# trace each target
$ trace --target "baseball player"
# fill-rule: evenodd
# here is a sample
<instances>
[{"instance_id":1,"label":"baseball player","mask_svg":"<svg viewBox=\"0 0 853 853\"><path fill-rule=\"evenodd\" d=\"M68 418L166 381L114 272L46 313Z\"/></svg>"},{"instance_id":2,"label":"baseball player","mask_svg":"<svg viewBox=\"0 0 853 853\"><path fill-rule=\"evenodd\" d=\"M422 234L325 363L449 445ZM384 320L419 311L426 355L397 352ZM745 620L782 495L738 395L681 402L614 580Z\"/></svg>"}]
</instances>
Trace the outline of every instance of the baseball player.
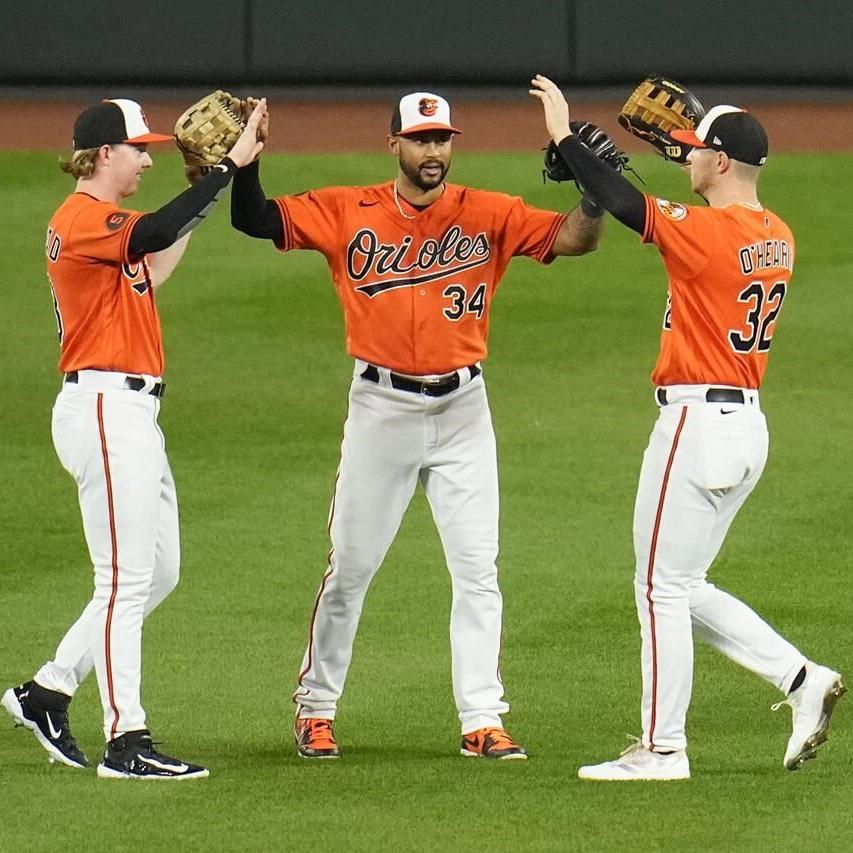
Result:
<instances>
[{"instance_id":1,"label":"baseball player","mask_svg":"<svg viewBox=\"0 0 853 853\"><path fill-rule=\"evenodd\" d=\"M153 165L146 145L173 140L171 136L151 133L139 103L117 98L93 105L78 115L73 132L73 153L61 168L77 179L76 191L63 202L49 223L45 245L47 268L59 330L63 383L53 410L52 435L58 458L77 483L85 536L94 568L94 596L57 648L55 656L24 684L7 690L0 701L16 723L30 729L53 761L83 769L89 762L70 732L67 710L75 691L94 665L104 710L105 753L97 771L99 778L184 779L207 777L208 769L161 754L152 743L140 697L142 620L176 587L179 571L179 534L176 492L158 419L164 389L162 339L154 292L171 274L186 249L190 233L227 186L237 169L247 164L264 146L255 139L264 104L257 107L243 134L226 157L206 177L154 213L143 214L123 208L120 201L134 194L146 169Z\"/></svg>"},{"instance_id":2,"label":"baseball player","mask_svg":"<svg viewBox=\"0 0 853 853\"><path fill-rule=\"evenodd\" d=\"M758 394L777 320L790 283L795 254L794 237L786 224L758 201L757 182L768 153L767 133L752 114L727 104L712 108L693 131L671 131L676 140L692 147L686 165L693 191L705 198L709 207L681 205L638 192L629 182L588 156L570 130L567 101L554 83L537 74L530 92L543 103L547 128L565 160L596 202L659 249L670 280L658 360L652 375L660 413L642 462L633 523L636 563L635 592L642 639L642 738L615 760L579 769L579 778L610 781L687 779L690 775L684 723L692 688L693 633L781 690L793 712L793 729L784 757L784 767L795 771L826 739L831 712L845 690L839 674L808 659L746 605L707 581L707 573L735 516L759 480L766 461L769 437Z\"/></svg>"},{"instance_id":3,"label":"baseball player","mask_svg":"<svg viewBox=\"0 0 853 853\"><path fill-rule=\"evenodd\" d=\"M329 188L267 200L259 184L257 164L239 171L232 192L232 224L251 236L272 239L279 250L312 249L324 254L344 311L347 349L355 362L340 462L329 518L331 553L310 620L309 638L294 697L298 754L306 758L335 758L340 755L332 726L345 682L365 594L398 529L417 484L422 483L439 531L452 583L451 637L453 690L461 726L463 756L524 760L526 752L502 727L501 716L508 711L498 667L502 606L495 561L498 553L498 485L495 440L482 373L492 299L511 257L522 255L546 264L558 255L581 255L595 248L600 232L600 210L584 202L567 215L531 208L522 199L446 183L455 128L447 100L432 93L418 92L404 96L394 108L387 144L399 167L395 179L374 186Z\"/></svg>"}]
</instances>

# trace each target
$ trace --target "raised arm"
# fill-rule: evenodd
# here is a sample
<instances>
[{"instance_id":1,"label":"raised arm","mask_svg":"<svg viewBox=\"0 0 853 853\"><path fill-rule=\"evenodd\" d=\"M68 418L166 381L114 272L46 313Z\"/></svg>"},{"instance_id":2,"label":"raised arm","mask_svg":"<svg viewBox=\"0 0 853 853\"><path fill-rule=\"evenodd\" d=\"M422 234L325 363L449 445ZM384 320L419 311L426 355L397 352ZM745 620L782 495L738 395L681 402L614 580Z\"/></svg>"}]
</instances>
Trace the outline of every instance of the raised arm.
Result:
<instances>
[{"instance_id":1,"label":"raised arm","mask_svg":"<svg viewBox=\"0 0 853 853\"><path fill-rule=\"evenodd\" d=\"M546 126L551 137L558 146L559 153L565 159L591 199L627 226L640 233L644 232L646 212L645 197L627 179L600 160L579 141L570 129L568 104L559 88L545 76L537 75L531 82L530 94L539 99L543 106Z\"/></svg>"},{"instance_id":2,"label":"raised arm","mask_svg":"<svg viewBox=\"0 0 853 853\"><path fill-rule=\"evenodd\" d=\"M280 242L283 238L283 225L280 212L276 203L266 198L259 177L259 163L256 161L239 170L234 180L231 198L231 222L233 227L249 236Z\"/></svg>"},{"instance_id":3,"label":"raised arm","mask_svg":"<svg viewBox=\"0 0 853 853\"><path fill-rule=\"evenodd\" d=\"M134 227L129 244L129 255L136 258L149 254L157 253L167 249L187 234L201 222L239 168L253 161L263 148L263 142L258 139L258 127L267 106L263 98L253 111L244 131L225 158L197 183L186 190L155 212L140 217Z\"/></svg>"}]
</instances>

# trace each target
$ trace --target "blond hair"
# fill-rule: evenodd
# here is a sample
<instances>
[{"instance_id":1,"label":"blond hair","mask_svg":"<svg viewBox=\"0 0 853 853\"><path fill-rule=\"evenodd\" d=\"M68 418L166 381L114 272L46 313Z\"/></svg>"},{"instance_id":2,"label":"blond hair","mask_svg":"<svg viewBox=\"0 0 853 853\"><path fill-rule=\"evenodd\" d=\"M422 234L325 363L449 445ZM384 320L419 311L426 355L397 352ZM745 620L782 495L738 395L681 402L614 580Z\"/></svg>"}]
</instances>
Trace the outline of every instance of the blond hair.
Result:
<instances>
[{"instance_id":1,"label":"blond hair","mask_svg":"<svg viewBox=\"0 0 853 853\"><path fill-rule=\"evenodd\" d=\"M59 164L62 171L73 176L75 178L91 177L94 173L97 159L100 148L95 148L83 149L74 151L71 155L64 158L60 158Z\"/></svg>"}]
</instances>

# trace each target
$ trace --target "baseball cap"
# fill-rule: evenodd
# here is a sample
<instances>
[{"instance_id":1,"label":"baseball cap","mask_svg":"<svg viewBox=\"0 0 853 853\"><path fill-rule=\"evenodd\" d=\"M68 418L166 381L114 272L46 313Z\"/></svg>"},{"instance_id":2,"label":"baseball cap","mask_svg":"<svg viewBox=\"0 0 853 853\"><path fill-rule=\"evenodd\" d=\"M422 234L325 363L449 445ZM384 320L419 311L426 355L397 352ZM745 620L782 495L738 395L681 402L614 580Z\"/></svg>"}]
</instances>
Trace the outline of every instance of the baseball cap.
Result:
<instances>
[{"instance_id":1,"label":"baseball cap","mask_svg":"<svg viewBox=\"0 0 853 853\"><path fill-rule=\"evenodd\" d=\"M391 135L404 135L431 130L445 130L455 134L462 133L450 123L450 106L446 99L428 92L416 92L404 96L395 107L392 114L390 130Z\"/></svg>"},{"instance_id":2,"label":"baseball cap","mask_svg":"<svg viewBox=\"0 0 853 853\"><path fill-rule=\"evenodd\" d=\"M768 151L768 140L766 132L758 120L745 110L729 105L718 105L709 110L694 130L670 130L671 136L678 141L696 148L709 148L724 152L733 159L750 165L761 166L766 162Z\"/></svg>"},{"instance_id":3,"label":"baseball cap","mask_svg":"<svg viewBox=\"0 0 853 853\"><path fill-rule=\"evenodd\" d=\"M103 101L84 110L76 119L73 130L73 150L81 150L122 143L137 144L173 141L173 137L168 135L152 133L148 126L147 120L140 104L129 99L115 99Z\"/></svg>"}]
</instances>

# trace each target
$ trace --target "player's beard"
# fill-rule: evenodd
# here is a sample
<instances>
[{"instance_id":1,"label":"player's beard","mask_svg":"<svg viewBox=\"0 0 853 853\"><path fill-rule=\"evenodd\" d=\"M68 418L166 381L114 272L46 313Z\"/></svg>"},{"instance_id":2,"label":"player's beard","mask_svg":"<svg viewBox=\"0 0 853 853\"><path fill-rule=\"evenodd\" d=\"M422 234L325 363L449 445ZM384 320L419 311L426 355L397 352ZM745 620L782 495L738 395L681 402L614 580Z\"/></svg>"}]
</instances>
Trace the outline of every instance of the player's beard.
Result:
<instances>
[{"instance_id":1,"label":"player's beard","mask_svg":"<svg viewBox=\"0 0 853 853\"><path fill-rule=\"evenodd\" d=\"M400 168L407 179L415 186L423 192L427 192L434 189L442 184L449 170L450 166L449 162L445 163L437 159L428 159L416 165L405 162L400 158ZM440 171L437 177L431 176L426 176L422 174L422 170L427 165L440 167Z\"/></svg>"}]
</instances>

